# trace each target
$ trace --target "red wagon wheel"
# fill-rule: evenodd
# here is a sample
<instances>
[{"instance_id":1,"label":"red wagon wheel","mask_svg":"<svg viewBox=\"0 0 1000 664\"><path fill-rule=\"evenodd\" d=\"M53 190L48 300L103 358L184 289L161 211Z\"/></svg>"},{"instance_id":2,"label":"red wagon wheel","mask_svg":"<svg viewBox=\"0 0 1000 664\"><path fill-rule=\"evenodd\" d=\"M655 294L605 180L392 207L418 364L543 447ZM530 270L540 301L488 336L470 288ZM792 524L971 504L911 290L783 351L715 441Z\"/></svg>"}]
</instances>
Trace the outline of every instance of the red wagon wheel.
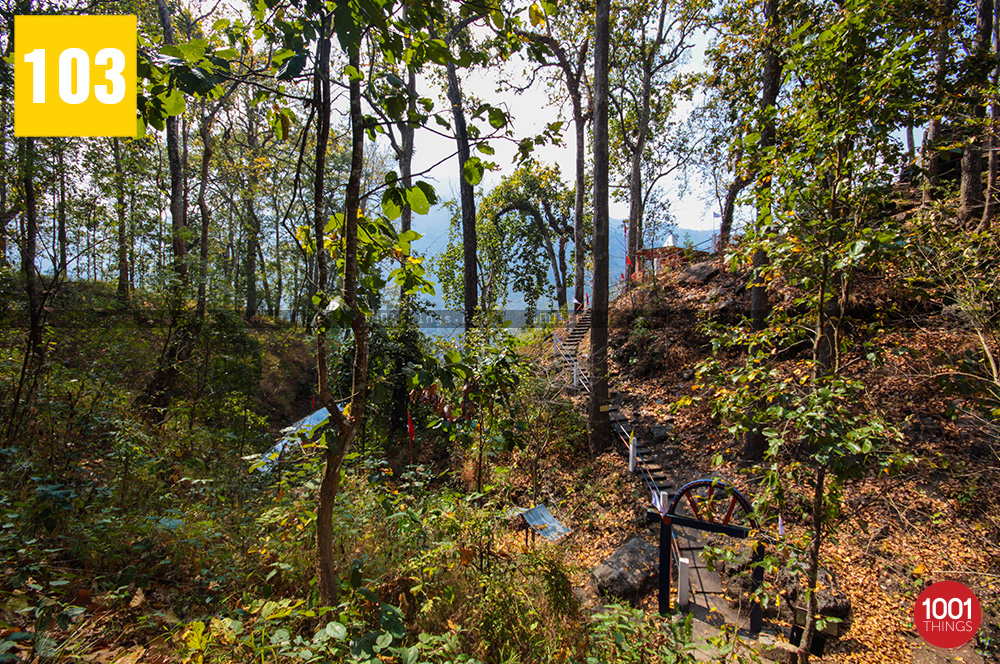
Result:
<instances>
[{"instance_id":1,"label":"red wagon wheel","mask_svg":"<svg viewBox=\"0 0 1000 664\"><path fill-rule=\"evenodd\" d=\"M700 479L683 486L673 498L667 511L667 515L676 515L708 523L727 526L740 526L754 530L758 529L751 504L739 491L723 480L715 479Z\"/></svg>"}]
</instances>

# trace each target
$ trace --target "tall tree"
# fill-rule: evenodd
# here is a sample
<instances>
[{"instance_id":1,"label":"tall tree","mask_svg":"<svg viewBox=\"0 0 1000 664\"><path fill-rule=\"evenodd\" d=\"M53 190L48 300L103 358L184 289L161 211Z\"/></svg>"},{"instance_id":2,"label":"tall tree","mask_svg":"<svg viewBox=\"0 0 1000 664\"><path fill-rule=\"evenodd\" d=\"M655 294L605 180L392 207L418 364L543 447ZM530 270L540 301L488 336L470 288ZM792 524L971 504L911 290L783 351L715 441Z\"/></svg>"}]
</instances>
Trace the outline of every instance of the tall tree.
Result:
<instances>
[{"instance_id":1,"label":"tall tree","mask_svg":"<svg viewBox=\"0 0 1000 664\"><path fill-rule=\"evenodd\" d=\"M558 71L571 104L575 136L575 175L574 240L575 267L574 276L574 301L579 308L585 300L584 294L587 247L585 232L585 196L587 187L586 164L587 126L592 114L591 88L589 84L587 67L591 41L590 17L585 13L580 13L581 6L568 3L556 5L543 1L541 11L534 4L529 14L535 30L515 30L517 35L528 40L534 47L528 53L542 67L555 67Z\"/></svg>"},{"instance_id":2,"label":"tall tree","mask_svg":"<svg viewBox=\"0 0 1000 664\"><path fill-rule=\"evenodd\" d=\"M925 205L935 198L942 166L943 120L943 111L948 108L948 84L952 43L952 24L956 0L939 0L936 6L936 21L934 47L935 57L935 70L932 94L932 113L928 126L924 148L925 152L925 176L923 194L923 201Z\"/></svg>"},{"instance_id":3,"label":"tall tree","mask_svg":"<svg viewBox=\"0 0 1000 664\"><path fill-rule=\"evenodd\" d=\"M608 113L610 26L610 0L597 0L594 48L594 239L593 245L594 269L590 356L592 383L588 422L590 451L595 456L604 452L610 444L611 432L608 408L609 404L608 371L607 357L608 351L609 250L609 181L608 164L609 158Z\"/></svg>"},{"instance_id":4,"label":"tall tree","mask_svg":"<svg viewBox=\"0 0 1000 664\"><path fill-rule=\"evenodd\" d=\"M675 3L668 0L641 0L623 6L616 15L615 38L611 46L612 59L617 65L612 73L610 101L611 109L612 153L626 175L629 210L627 237L626 285L630 283L637 265L636 252L640 245L647 198L658 180L681 166L682 157L669 164L671 131L667 124L676 104L676 97L691 92L682 77L673 77L675 67L692 45L691 37L700 22L702 9L697 3ZM651 165L654 172L647 182L643 180Z\"/></svg>"},{"instance_id":5,"label":"tall tree","mask_svg":"<svg viewBox=\"0 0 1000 664\"><path fill-rule=\"evenodd\" d=\"M475 196L472 179L466 173L466 165L471 159L471 150L463 96L456 65L450 58L446 64L447 84L447 94L451 107L458 150L459 174L459 184L463 242L464 310L465 330L469 331L475 324L479 290L478 277ZM468 25L469 20L462 20L450 29L444 42L450 45Z\"/></svg>"},{"instance_id":6,"label":"tall tree","mask_svg":"<svg viewBox=\"0 0 1000 664\"><path fill-rule=\"evenodd\" d=\"M777 100L781 82L782 64L779 55L780 29L779 0L764 0L765 31L761 96L759 116L759 133L760 161L756 170L757 180L757 225L756 232L764 236L769 232L774 222L772 193L773 171L777 141L775 121ZM769 309L765 272L769 261L767 252L761 245L753 252L753 282L751 288L751 324L754 332L762 332L766 327L766 319ZM766 447L766 441L762 433L763 424L759 422L761 408L755 405L749 417L756 423L748 429L744 439L743 455L746 460L762 460ZM750 354L759 354L762 349L754 346Z\"/></svg>"},{"instance_id":7,"label":"tall tree","mask_svg":"<svg viewBox=\"0 0 1000 664\"><path fill-rule=\"evenodd\" d=\"M118 276L116 293L119 300L126 303L129 299L128 240L126 216L125 177L124 167L119 138L115 137L111 140L114 169L115 209L117 220L117 268Z\"/></svg>"},{"instance_id":8,"label":"tall tree","mask_svg":"<svg viewBox=\"0 0 1000 664\"><path fill-rule=\"evenodd\" d=\"M1000 87L1000 9L994 2L992 39L993 43L993 49L992 53L995 63L992 69L991 86L994 92L990 107L990 119L987 132L988 158L988 175L983 216L976 230L982 232L988 230L1000 204L1000 95L996 92Z\"/></svg>"},{"instance_id":9,"label":"tall tree","mask_svg":"<svg viewBox=\"0 0 1000 664\"><path fill-rule=\"evenodd\" d=\"M982 178L984 169L983 148L986 112L985 91L989 85L991 67L990 52L994 5L993 0L977 0L976 25L972 49L966 64L973 136L966 143L963 150L959 216L963 222L977 226L982 220L985 200Z\"/></svg>"}]
</instances>

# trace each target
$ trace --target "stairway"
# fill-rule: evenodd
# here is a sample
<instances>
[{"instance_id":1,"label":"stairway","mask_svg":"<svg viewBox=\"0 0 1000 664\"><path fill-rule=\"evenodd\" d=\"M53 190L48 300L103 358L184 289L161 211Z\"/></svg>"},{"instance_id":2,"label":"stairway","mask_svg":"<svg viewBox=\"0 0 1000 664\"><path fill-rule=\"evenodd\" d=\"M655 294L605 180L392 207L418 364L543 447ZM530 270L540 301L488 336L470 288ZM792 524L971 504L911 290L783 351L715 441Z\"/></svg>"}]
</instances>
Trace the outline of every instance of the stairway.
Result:
<instances>
[{"instance_id":1,"label":"stairway","mask_svg":"<svg viewBox=\"0 0 1000 664\"><path fill-rule=\"evenodd\" d=\"M636 468L646 483L655 487L658 492L667 494L668 498L672 497L677 487L677 480L673 473L676 467L676 461L673 457L675 451L668 446L658 445L639 439L636 435L635 440L637 452L637 463ZM609 419L614 434L627 441L632 440L633 430L627 418L620 410L618 406L612 403L609 412Z\"/></svg>"},{"instance_id":2,"label":"stairway","mask_svg":"<svg viewBox=\"0 0 1000 664\"><path fill-rule=\"evenodd\" d=\"M582 340L589 330L591 323L591 310L588 309L580 315L567 338L563 344L565 350L570 356L574 356Z\"/></svg>"},{"instance_id":3,"label":"stairway","mask_svg":"<svg viewBox=\"0 0 1000 664\"><path fill-rule=\"evenodd\" d=\"M672 496L677 487L677 480L671 476L671 470L676 467L676 461L672 457L673 450L666 446L656 446L649 442L636 439L637 457L637 470L651 490L654 486L658 492ZM589 377L584 368L576 358L576 353L591 324L591 309L580 315L565 341L556 340L557 357L570 372L582 379L583 389L589 391ZM610 404L608 415L615 438L626 447L631 439L633 430L627 418L615 404Z\"/></svg>"}]
</instances>

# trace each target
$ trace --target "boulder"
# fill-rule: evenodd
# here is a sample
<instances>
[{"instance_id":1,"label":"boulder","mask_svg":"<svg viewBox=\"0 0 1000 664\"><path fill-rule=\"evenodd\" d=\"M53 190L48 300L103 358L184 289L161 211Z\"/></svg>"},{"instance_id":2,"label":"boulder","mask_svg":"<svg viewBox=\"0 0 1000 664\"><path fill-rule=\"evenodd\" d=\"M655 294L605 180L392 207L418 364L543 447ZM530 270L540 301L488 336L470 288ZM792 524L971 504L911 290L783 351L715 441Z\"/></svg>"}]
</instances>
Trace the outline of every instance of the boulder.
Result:
<instances>
[{"instance_id":1,"label":"boulder","mask_svg":"<svg viewBox=\"0 0 1000 664\"><path fill-rule=\"evenodd\" d=\"M679 277L679 282L686 284L702 284L708 282L719 273L718 267L711 262L705 262L690 264L683 269Z\"/></svg>"},{"instance_id":2,"label":"boulder","mask_svg":"<svg viewBox=\"0 0 1000 664\"><path fill-rule=\"evenodd\" d=\"M648 543L637 536L633 536L604 561L592 570L591 577L599 593L608 597L626 600L633 604L656 586L659 553L658 547Z\"/></svg>"}]
</instances>

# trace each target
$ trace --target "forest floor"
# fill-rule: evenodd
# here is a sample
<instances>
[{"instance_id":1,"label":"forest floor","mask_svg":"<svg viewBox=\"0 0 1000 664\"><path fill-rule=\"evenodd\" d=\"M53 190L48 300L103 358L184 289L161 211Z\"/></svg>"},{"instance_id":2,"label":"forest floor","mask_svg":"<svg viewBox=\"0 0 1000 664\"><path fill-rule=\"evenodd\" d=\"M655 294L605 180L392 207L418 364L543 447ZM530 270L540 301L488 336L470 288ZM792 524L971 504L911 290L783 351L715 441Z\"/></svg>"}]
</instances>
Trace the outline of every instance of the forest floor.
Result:
<instances>
[{"instance_id":1,"label":"forest floor","mask_svg":"<svg viewBox=\"0 0 1000 664\"><path fill-rule=\"evenodd\" d=\"M908 455L893 467L874 459L860 476L843 482L840 513L831 524L821 563L830 574L833 590L851 600L849 627L840 639L829 642L822 662L983 661L973 646L989 661L1000 661L1000 446L995 435L947 380L956 360L976 352L977 337L944 313L922 310L913 302L902 302L879 283L859 293L856 308L878 307L886 314L885 324L861 351L840 359L848 374L866 385L858 407L881 415L899 434L881 453ZM701 325L707 320L730 324L749 306L745 277L731 272L716 258L710 279L695 279L678 266L655 277L611 304L611 401L623 408L637 432L665 426L683 461L682 481L714 476L726 478L752 497L759 479L738 462L740 443L712 418L708 388L697 381L696 365L712 351ZM638 478L627 474L627 457L616 451L601 457L593 467L605 477L600 500L572 494L579 483L570 460L555 461L546 472L549 499L563 508L556 513L577 531L566 547L579 570L588 571L636 532L655 542L655 531L643 523L649 494ZM916 632L912 617L917 596L928 584L947 579L959 581L975 591L984 608L980 634L961 652L943 653L927 646ZM782 515L789 541L804 535L807 524L801 510L792 509ZM792 372L804 355L794 351L776 356L779 369ZM795 294L779 289L776 306L790 306ZM787 629L790 615L765 615ZM695 397L693 405L678 409L677 402L684 396ZM788 494L810 495L806 487L788 486ZM641 605L651 612L655 607L655 591ZM777 523L766 523L761 528L777 538ZM575 396L577 410L585 414L586 398ZM585 358L589 338L581 344L580 358Z\"/></svg>"}]
</instances>

